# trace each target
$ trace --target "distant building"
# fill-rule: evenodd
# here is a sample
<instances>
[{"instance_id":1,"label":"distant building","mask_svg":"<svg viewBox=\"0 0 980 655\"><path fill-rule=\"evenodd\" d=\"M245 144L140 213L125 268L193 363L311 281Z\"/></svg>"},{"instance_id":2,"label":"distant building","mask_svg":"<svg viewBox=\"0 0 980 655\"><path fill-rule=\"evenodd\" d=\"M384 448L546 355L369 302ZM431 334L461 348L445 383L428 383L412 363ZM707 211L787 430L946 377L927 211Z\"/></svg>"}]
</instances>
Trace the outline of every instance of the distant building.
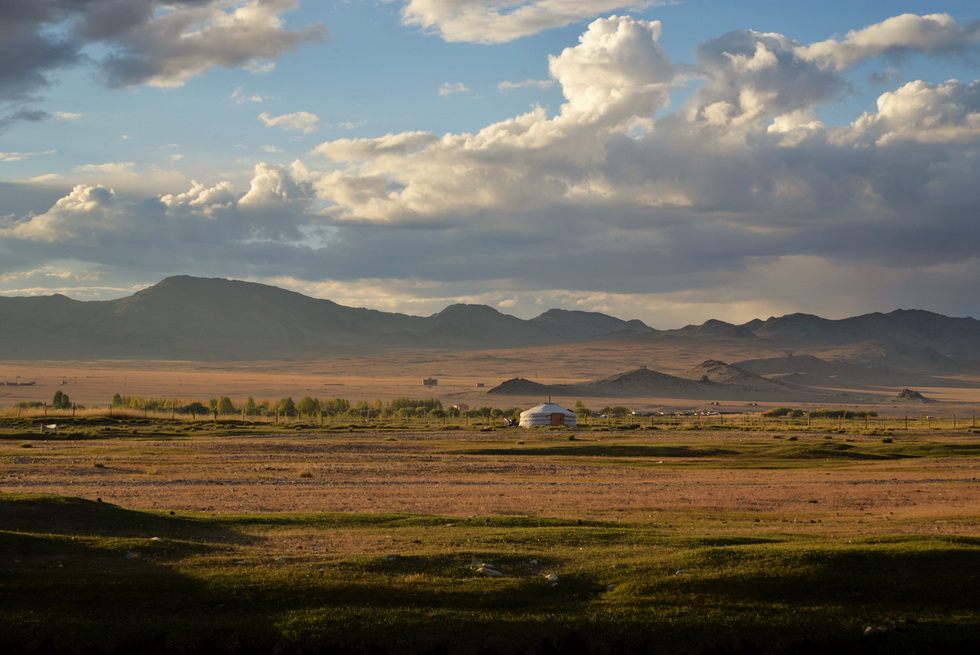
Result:
<instances>
[{"instance_id":1,"label":"distant building","mask_svg":"<svg viewBox=\"0 0 980 655\"><path fill-rule=\"evenodd\" d=\"M427 378L423 380L423 386L429 388L434 387L438 385L438 379L432 378Z\"/></svg>"}]
</instances>

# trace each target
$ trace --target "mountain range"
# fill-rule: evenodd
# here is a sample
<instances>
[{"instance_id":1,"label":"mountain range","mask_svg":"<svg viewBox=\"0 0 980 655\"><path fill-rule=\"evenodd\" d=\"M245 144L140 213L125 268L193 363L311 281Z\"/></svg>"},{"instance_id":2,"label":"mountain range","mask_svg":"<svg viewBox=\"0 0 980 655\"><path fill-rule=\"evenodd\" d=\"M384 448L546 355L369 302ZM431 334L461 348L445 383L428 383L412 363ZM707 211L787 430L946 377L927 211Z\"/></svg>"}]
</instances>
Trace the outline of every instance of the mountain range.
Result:
<instances>
[{"instance_id":1,"label":"mountain range","mask_svg":"<svg viewBox=\"0 0 980 655\"><path fill-rule=\"evenodd\" d=\"M37 297L0 297L0 360L83 360L100 359L232 361L344 355L369 355L411 349L470 351L587 344L634 349L675 347L702 354L705 359L734 361L737 371L701 371L677 377L718 382L719 372L735 377L752 374L773 384L836 386L850 378L887 384L895 371L932 376L980 373L980 322L972 318L953 318L922 310L899 310L834 320L807 314L794 314L736 325L716 320L672 330L656 330L637 320L624 320L599 313L553 309L526 321L485 306L456 304L426 318L347 306L263 284L230 280L175 276L124 298L107 301L76 301L61 295Z\"/></svg>"},{"instance_id":2,"label":"mountain range","mask_svg":"<svg viewBox=\"0 0 980 655\"><path fill-rule=\"evenodd\" d=\"M0 297L0 359L158 359L241 360L376 353L401 348L468 350L551 345L622 333L651 330L640 321L626 321L602 314L578 311L552 310L526 321L482 305L456 304L426 318L346 306L267 285L241 281L175 276L127 297L108 301L76 301L62 295L35 297Z\"/></svg>"}]
</instances>

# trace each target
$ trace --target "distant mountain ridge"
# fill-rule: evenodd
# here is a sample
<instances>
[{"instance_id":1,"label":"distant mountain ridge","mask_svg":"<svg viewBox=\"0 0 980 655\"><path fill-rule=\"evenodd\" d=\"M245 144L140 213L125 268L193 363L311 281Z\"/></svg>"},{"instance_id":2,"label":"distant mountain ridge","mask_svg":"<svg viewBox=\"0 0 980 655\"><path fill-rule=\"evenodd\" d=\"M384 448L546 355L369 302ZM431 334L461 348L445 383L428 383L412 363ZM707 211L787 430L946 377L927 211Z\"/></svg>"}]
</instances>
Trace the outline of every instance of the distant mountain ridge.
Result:
<instances>
[{"instance_id":1,"label":"distant mountain ridge","mask_svg":"<svg viewBox=\"0 0 980 655\"><path fill-rule=\"evenodd\" d=\"M125 298L108 301L77 301L64 296L0 297L0 359L177 359L221 361L372 354L401 349L476 350L562 345L585 342L622 343L641 348L646 344L676 344L714 360L730 350L745 352L749 358L734 376L757 375L790 381L791 376L831 379L840 372L865 377L872 368L885 377L890 370L949 372L980 369L980 322L972 318L952 318L922 310L898 310L833 320L807 314L794 314L735 325L717 320L673 330L654 330L638 320L624 320L601 313L551 309L527 321L486 306L458 304L426 317L352 307L263 284L217 278L174 276ZM720 372L702 371L710 380ZM800 359L807 354L819 359Z\"/></svg>"},{"instance_id":2,"label":"distant mountain ridge","mask_svg":"<svg viewBox=\"0 0 980 655\"><path fill-rule=\"evenodd\" d=\"M340 305L330 300L317 299L269 285L232 280L174 276L125 298L108 301L76 301L60 295L41 297L0 297L0 359L70 359L87 358L239 360L339 354L363 354L395 348L429 348L464 350L561 344L608 334L652 330L640 321L625 321L610 316L580 312L547 313L528 322L483 305L453 305L427 318Z\"/></svg>"}]
</instances>

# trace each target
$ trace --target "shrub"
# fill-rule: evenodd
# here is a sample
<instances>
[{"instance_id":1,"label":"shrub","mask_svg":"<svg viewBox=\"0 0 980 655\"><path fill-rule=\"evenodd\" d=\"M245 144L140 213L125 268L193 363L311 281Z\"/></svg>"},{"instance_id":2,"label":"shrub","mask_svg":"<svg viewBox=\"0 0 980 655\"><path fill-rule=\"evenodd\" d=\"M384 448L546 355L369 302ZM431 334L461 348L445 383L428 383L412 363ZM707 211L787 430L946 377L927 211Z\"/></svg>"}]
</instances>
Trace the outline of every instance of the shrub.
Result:
<instances>
[{"instance_id":1,"label":"shrub","mask_svg":"<svg viewBox=\"0 0 980 655\"><path fill-rule=\"evenodd\" d=\"M838 410L831 410L822 409L810 411L809 415L813 418L843 418L847 419L856 418L872 418L878 416L877 412L872 411Z\"/></svg>"},{"instance_id":2,"label":"shrub","mask_svg":"<svg viewBox=\"0 0 980 655\"><path fill-rule=\"evenodd\" d=\"M804 417L807 413L800 409L784 407L778 407L766 411L762 415L767 418L780 418L782 417L795 419Z\"/></svg>"}]
</instances>

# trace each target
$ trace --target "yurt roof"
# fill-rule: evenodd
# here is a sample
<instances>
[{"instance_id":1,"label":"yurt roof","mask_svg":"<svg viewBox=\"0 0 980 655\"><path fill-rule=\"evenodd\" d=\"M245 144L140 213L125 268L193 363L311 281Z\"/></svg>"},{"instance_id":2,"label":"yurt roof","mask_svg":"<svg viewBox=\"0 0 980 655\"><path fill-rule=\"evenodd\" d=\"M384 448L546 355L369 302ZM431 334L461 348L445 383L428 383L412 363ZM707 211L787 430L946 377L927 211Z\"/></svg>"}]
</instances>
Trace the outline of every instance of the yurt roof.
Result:
<instances>
[{"instance_id":1,"label":"yurt roof","mask_svg":"<svg viewBox=\"0 0 980 655\"><path fill-rule=\"evenodd\" d=\"M564 408L557 404L548 402L549 403L542 403L523 412L521 414L551 414L556 413L575 414L569 410Z\"/></svg>"}]
</instances>

